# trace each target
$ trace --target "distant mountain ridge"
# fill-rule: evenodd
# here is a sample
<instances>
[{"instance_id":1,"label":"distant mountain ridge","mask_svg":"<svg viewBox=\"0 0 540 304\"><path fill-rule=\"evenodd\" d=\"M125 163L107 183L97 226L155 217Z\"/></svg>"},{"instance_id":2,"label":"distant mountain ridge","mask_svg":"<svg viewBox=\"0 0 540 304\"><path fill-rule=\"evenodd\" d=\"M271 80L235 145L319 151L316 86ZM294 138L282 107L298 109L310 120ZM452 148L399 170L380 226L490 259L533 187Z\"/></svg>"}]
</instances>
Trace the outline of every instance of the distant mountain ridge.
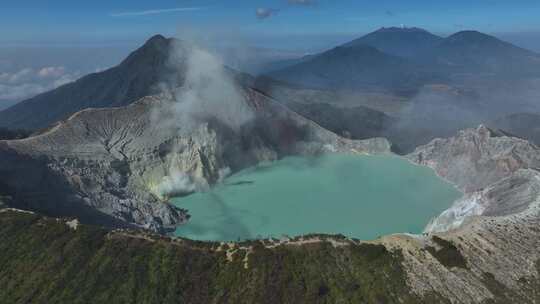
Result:
<instances>
[{"instance_id":1,"label":"distant mountain ridge","mask_svg":"<svg viewBox=\"0 0 540 304\"><path fill-rule=\"evenodd\" d=\"M423 85L437 83L450 84L457 78L453 75L470 75L474 77L494 75L500 77L540 76L540 55L513 45L488 35L473 31L462 31L444 39L419 28L400 28L392 27L381 29L328 51L285 62L284 67L263 76L300 87L330 90L352 90L390 94L406 97L415 95ZM162 86L182 86L184 73L181 60L174 67L169 64L169 49L174 46L182 49L182 41L157 35L147 41L144 46L135 51L117 66L102 72L88 75L76 81L24 101L0 112L0 128L37 130L69 117L73 113L89 107L115 107L129 104L143 97L158 93ZM251 86L253 82L252 76L226 68L241 85Z\"/></svg>"},{"instance_id":2,"label":"distant mountain ridge","mask_svg":"<svg viewBox=\"0 0 540 304\"><path fill-rule=\"evenodd\" d=\"M294 61L289 61L286 67L270 72L266 76L282 81L311 88L338 89L344 88L358 90L382 88L389 91L410 92L425 84L442 82L448 84L454 75L469 74L480 76L488 74L501 78L540 76L540 55L503 41L495 37L475 31L462 31L445 38L440 37L420 28L392 28L383 28L330 50Z\"/></svg>"},{"instance_id":3,"label":"distant mountain ridge","mask_svg":"<svg viewBox=\"0 0 540 304\"><path fill-rule=\"evenodd\" d=\"M470 72L474 72L479 71L489 73L510 73L510 75L519 75L540 74L540 55L531 51L521 48L492 36L476 31L461 31L446 38L430 52L426 54L426 59L432 63L454 68L461 71Z\"/></svg>"},{"instance_id":4,"label":"distant mountain ridge","mask_svg":"<svg viewBox=\"0 0 540 304\"><path fill-rule=\"evenodd\" d=\"M268 74L272 78L298 85L315 88L357 89L376 90L385 89L383 90L406 91L416 88L428 79L435 77L427 73L418 65L403 58L387 54L371 46L360 44L340 46L312 57L305 61Z\"/></svg>"},{"instance_id":5,"label":"distant mountain ridge","mask_svg":"<svg viewBox=\"0 0 540 304\"><path fill-rule=\"evenodd\" d=\"M391 92L395 94L404 96L415 94L419 88L428 82L441 79L443 75L435 73L421 63L411 59L419 52L424 52L428 49L435 47L443 38L434 35L425 30L417 28L403 28L391 27L383 28L347 43L324 52L288 62L286 67L267 73L267 77L299 86L320 89L336 89L378 91Z\"/></svg>"},{"instance_id":6,"label":"distant mountain ridge","mask_svg":"<svg viewBox=\"0 0 540 304\"><path fill-rule=\"evenodd\" d=\"M343 46L367 45L378 49L383 52L393 55L408 58L414 57L419 53L433 48L439 44L444 39L441 37L433 34L423 29L414 27L410 28L405 28L391 27L387 28L383 27L383 28L347 43Z\"/></svg>"}]
</instances>

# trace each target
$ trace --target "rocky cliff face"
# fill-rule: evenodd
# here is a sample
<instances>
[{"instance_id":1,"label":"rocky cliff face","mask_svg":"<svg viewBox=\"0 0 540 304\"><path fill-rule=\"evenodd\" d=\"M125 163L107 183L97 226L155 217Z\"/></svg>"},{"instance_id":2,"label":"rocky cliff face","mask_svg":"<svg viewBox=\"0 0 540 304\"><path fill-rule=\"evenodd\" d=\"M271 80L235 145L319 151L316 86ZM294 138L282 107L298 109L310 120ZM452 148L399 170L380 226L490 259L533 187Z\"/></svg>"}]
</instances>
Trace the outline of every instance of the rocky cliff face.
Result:
<instances>
[{"instance_id":1,"label":"rocky cliff face","mask_svg":"<svg viewBox=\"0 0 540 304\"><path fill-rule=\"evenodd\" d=\"M540 168L540 154L536 146L525 140L507 136L502 133L491 130L484 126L480 126L476 129L468 129L460 132L457 136L446 139L436 139L427 145L419 147L407 157L411 160L433 168L439 175L457 185L462 191L471 192L482 189L491 184L523 168Z\"/></svg>"},{"instance_id":2,"label":"rocky cliff face","mask_svg":"<svg viewBox=\"0 0 540 304\"><path fill-rule=\"evenodd\" d=\"M238 170L264 160L271 160L291 154L315 154L327 151L379 152L388 151L389 145L386 140L350 141L343 139L294 113L255 91L246 88L243 92L247 104L255 114L253 119L246 123L239 129L235 130L210 117L202 118L191 124L189 128L168 126L159 122L167 118L168 104L173 102L166 96L147 97L127 107L100 109L89 109L78 112L41 135L21 140L0 141L0 183L5 184L8 192L14 199L16 207L33 210L56 216L78 216L82 221L110 226L138 226L160 232L186 221L186 213L164 202L168 196L194 191L216 183L225 172Z\"/></svg>"},{"instance_id":3,"label":"rocky cliff face","mask_svg":"<svg viewBox=\"0 0 540 304\"><path fill-rule=\"evenodd\" d=\"M441 176L452 182L465 192L464 197L427 227L425 235L416 237L392 236L384 238L382 242L389 246L402 249L404 253L404 264L408 274L408 285L419 294L427 294L436 291L454 303L536 303L538 299L540 231L540 174L537 170L540 152L537 147L523 140L505 136L480 125L480 128L461 131L457 136L447 139L438 139L425 146L420 147L408 157L415 162L432 167Z\"/></svg>"}]
</instances>

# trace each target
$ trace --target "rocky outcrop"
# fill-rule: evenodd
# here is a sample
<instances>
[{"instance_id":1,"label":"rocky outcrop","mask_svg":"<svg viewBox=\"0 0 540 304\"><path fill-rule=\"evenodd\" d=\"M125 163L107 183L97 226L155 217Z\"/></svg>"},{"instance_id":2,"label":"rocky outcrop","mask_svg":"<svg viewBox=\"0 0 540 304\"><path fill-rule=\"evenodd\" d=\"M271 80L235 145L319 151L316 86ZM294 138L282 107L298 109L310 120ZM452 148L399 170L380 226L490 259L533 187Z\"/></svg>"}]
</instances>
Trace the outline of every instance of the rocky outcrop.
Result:
<instances>
[{"instance_id":1,"label":"rocky outcrop","mask_svg":"<svg viewBox=\"0 0 540 304\"><path fill-rule=\"evenodd\" d=\"M447 139L437 139L425 146L417 148L415 152L408 156L412 161L432 167L438 174L455 184L464 191L464 198L428 225L425 236L406 236L400 235L385 237L380 241L388 247L399 249L405 254L403 264L407 270L408 284L416 293L425 295L437 292L453 303L537 303L538 299L540 249L540 173L536 169L540 152L537 147L521 139L505 136L481 126L476 129L463 130L455 137Z\"/></svg>"},{"instance_id":2,"label":"rocky outcrop","mask_svg":"<svg viewBox=\"0 0 540 304\"><path fill-rule=\"evenodd\" d=\"M254 118L236 130L210 117L198 120L187 127L182 123L169 126L160 122L167 119L169 105L173 102L164 95L146 98L126 107L84 110L79 112L42 134L22 140L0 141L0 183L5 184L17 207L37 211L56 216L76 216L84 222L112 226L136 226L162 232L186 221L186 213L165 202L167 197L197 190L216 183L226 171L235 171L263 160L272 160L291 154L315 154L327 151L347 151L365 153L389 151L389 143L385 140L351 141L343 139L294 113L257 92L245 88L244 96L248 105L255 113Z\"/></svg>"},{"instance_id":3,"label":"rocky outcrop","mask_svg":"<svg viewBox=\"0 0 540 304\"><path fill-rule=\"evenodd\" d=\"M520 169L527 168L540 168L540 156L539 149L528 141L512 137L489 129L482 125L476 129L468 129L460 132L457 136L445 139L436 139L424 146L419 147L407 157L414 162L431 167L442 177L457 185L463 192L472 192L480 190L510 175Z\"/></svg>"}]
</instances>

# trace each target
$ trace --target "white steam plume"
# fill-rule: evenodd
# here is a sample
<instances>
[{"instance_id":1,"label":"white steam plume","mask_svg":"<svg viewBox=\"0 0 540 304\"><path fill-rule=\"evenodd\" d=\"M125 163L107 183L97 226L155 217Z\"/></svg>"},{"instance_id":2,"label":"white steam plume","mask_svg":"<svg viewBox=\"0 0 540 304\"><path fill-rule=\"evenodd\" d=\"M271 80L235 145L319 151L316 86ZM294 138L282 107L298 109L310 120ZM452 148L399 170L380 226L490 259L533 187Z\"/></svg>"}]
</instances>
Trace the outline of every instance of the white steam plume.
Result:
<instances>
[{"instance_id":1,"label":"white steam plume","mask_svg":"<svg viewBox=\"0 0 540 304\"><path fill-rule=\"evenodd\" d=\"M154 191L161 197L165 197L181 195L188 194L194 192L197 188L197 187L189 175L173 168L170 172L168 176L164 176L161 181L156 187Z\"/></svg>"},{"instance_id":2,"label":"white steam plume","mask_svg":"<svg viewBox=\"0 0 540 304\"><path fill-rule=\"evenodd\" d=\"M176 90L174 95L176 102L172 109L178 118L215 118L219 121L234 129L238 129L242 125L253 118L253 113L245 101L245 97L240 92L232 77L225 70L222 61L207 51L195 46L189 48L186 61L186 72L184 85Z\"/></svg>"},{"instance_id":3,"label":"white steam plume","mask_svg":"<svg viewBox=\"0 0 540 304\"><path fill-rule=\"evenodd\" d=\"M206 50L194 44L183 41L172 43L169 59L169 66L176 70L183 80L183 85L179 87L170 87L174 80L165 79L161 88L170 98L170 102L164 103L161 108L153 114L153 122L166 132L180 132L188 136L200 126L211 120L217 121L233 130L238 131L240 127L254 118L254 114L240 88L236 83L232 71L227 71L221 60ZM166 175L155 188L159 196L166 197L177 194L187 193L203 189L206 181L201 180L202 176L191 176L188 168L181 168L173 161ZM180 150L175 147L172 151Z\"/></svg>"}]
</instances>

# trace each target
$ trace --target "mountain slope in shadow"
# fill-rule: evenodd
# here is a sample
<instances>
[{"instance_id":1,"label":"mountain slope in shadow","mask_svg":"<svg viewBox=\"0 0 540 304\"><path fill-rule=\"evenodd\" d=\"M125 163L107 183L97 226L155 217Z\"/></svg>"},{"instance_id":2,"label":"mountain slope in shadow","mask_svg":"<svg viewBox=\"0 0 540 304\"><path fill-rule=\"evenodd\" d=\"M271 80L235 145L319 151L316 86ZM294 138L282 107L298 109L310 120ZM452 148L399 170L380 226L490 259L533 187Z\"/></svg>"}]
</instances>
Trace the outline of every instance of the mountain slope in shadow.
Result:
<instances>
[{"instance_id":1,"label":"mountain slope in shadow","mask_svg":"<svg viewBox=\"0 0 540 304\"><path fill-rule=\"evenodd\" d=\"M21 102L5 110L0 112L0 127L7 127L11 129L37 129L44 128L55 122L65 119L72 114L85 108L112 107L127 105L143 97L157 93L159 85L170 82L180 84L183 80L183 73L180 66L170 66L169 61L169 52L175 43L181 43L177 40L167 39L160 35L156 35L147 41L143 46L132 53L117 66L102 72L90 74L76 81Z\"/></svg>"}]
</instances>

